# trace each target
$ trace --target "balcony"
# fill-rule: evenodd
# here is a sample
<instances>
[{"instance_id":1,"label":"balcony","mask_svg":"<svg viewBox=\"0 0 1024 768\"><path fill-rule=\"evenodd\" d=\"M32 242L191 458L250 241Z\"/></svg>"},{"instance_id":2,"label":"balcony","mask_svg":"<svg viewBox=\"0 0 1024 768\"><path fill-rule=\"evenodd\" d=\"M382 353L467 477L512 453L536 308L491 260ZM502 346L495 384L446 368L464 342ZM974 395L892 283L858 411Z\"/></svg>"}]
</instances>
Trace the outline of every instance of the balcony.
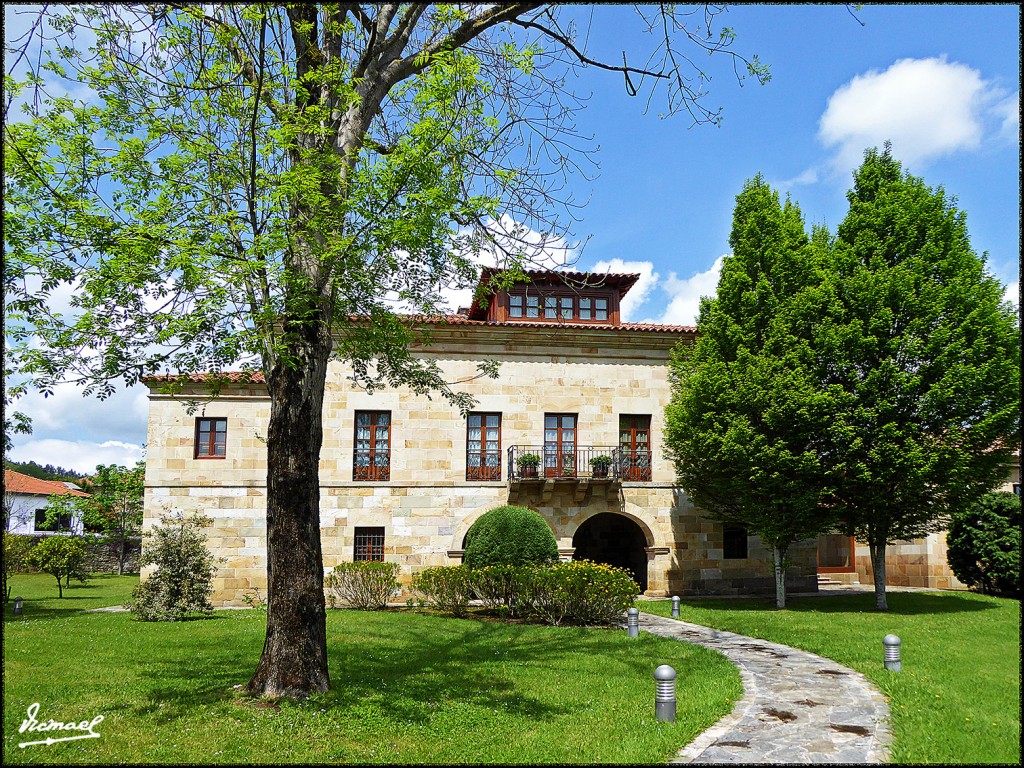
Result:
<instances>
[{"instance_id":1,"label":"balcony","mask_svg":"<svg viewBox=\"0 0 1024 768\"><path fill-rule=\"evenodd\" d=\"M513 445L508 448L508 477L510 482L522 482L552 480L601 481L615 482L630 481L651 481L651 460L650 451L625 449L611 446L576 446L566 449L549 444L545 446L531 446Z\"/></svg>"}]
</instances>

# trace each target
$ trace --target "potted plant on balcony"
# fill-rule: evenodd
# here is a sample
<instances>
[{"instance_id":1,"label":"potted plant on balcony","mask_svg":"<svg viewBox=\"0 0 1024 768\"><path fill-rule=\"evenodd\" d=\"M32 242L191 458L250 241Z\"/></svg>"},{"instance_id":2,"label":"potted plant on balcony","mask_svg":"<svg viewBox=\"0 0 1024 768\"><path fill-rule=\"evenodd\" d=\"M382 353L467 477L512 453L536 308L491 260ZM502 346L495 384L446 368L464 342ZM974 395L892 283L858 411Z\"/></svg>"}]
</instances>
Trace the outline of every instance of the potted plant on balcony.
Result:
<instances>
[{"instance_id":1,"label":"potted plant on balcony","mask_svg":"<svg viewBox=\"0 0 1024 768\"><path fill-rule=\"evenodd\" d=\"M611 462L611 457L604 455L599 455L591 458L590 463L592 470L592 476L595 478L603 478L607 477L608 472Z\"/></svg>"},{"instance_id":2,"label":"potted plant on balcony","mask_svg":"<svg viewBox=\"0 0 1024 768\"><path fill-rule=\"evenodd\" d=\"M527 478L533 478L537 477L537 471L540 461L540 456L532 453L524 453L517 457L516 464L522 477Z\"/></svg>"},{"instance_id":3,"label":"potted plant on balcony","mask_svg":"<svg viewBox=\"0 0 1024 768\"><path fill-rule=\"evenodd\" d=\"M568 454L563 454L561 463L562 475L564 477L575 477L575 455L570 453Z\"/></svg>"}]
</instances>

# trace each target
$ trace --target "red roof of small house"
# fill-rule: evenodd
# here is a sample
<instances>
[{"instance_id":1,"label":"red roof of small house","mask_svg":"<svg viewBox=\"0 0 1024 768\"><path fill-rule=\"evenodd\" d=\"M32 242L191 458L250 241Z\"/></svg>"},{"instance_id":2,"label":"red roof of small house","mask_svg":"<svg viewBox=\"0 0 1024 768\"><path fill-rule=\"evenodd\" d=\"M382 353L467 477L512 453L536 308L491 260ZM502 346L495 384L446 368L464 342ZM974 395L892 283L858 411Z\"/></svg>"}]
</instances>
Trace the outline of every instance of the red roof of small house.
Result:
<instances>
[{"instance_id":1,"label":"red roof of small house","mask_svg":"<svg viewBox=\"0 0 1024 768\"><path fill-rule=\"evenodd\" d=\"M535 283L545 283L584 287L600 287L617 289L620 300L639 279L641 275L637 273L594 273L554 270L524 270L523 272L527 279ZM483 267L468 315L469 319L482 320L487 317L487 310L478 302L489 294L487 287L492 277L506 271L497 268Z\"/></svg>"},{"instance_id":2,"label":"red roof of small house","mask_svg":"<svg viewBox=\"0 0 1024 768\"><path fill-rule=\"evenodd\" d=\"M11 470L4 470L4 488L6 492L34 495L48 496L53 495L68 495L80 497L88 497L91 495L81 490L68 487L63 481L49 481L36 478Z\"/></svg>"}]
</instances>

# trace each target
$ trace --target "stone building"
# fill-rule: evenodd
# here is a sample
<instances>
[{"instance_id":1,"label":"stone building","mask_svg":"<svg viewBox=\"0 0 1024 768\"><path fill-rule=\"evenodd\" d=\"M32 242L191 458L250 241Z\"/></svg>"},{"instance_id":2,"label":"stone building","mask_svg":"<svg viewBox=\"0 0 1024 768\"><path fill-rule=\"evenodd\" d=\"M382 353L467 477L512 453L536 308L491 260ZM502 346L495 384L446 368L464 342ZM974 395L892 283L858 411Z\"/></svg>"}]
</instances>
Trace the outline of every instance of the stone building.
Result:
<instances>
[{"instance_id":1,"label":"stone building","mask_svg":"<svg viewBox=\"0 0 1024 768\"><path fill-rule=\"evenodd\" d=\"M769 551L745 531L704 518L674 481L674 469L663 453L663 414L670 395L667 362L675 344L693 342L693 327L621 322L619 306L639 275L529 272L528 280L454 315L430 319L431 345L415 348L415 355L436 361L448 379L476 398L475 410L466 417L439 397L429 399L404 388L366 393L353 385L345 362L330 363L324 404L320 518L325 570L357 558L399 562L405 582L421 567L460 563L465 533L482 512L509 502L528 506L542 515L553 531L563 559L590 559L628 568L647 595L771 594L774 587ZM271 403L261 376L235 375L219 396L190 412L186 400L203 398L205 376L187 376L175 398L160 392L165 376L150 377L145 528L169 512L202 513L214 521L207 531L210 548L224 561L216 577L214 600L220 604L241 604L245 589L266 585L266 435ZM814 541L793 547L787 587L793 591L813 591L818 583ZM499 361L498 379L478 377L478 361ZM486 284L494 273L485 269L480 280Z\"/></svg>"}]
</instances>

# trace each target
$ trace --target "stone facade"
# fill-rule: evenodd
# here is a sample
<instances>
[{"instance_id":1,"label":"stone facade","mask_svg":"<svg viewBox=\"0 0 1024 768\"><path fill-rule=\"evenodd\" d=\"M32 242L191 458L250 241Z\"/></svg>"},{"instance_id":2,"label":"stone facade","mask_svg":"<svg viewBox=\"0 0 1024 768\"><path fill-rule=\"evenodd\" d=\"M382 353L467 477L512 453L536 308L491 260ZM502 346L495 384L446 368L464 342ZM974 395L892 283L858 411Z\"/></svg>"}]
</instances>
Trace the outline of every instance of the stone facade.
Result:
<instances>
[{"instance_id":1,"label":"stone facade","mask_svg":"<svg viewBox=\"0 0 1024 768\"><path fill-rule=\"evenodd\" d=\"M439 396L429 399L403 388L367 393L352 385L346 364L330 363L324 409L324 439L320 465L322 538L325 570L354 558L355 528L384 527L384 559L401 564L404 583L422 567L459 563L466 530L484 511L514 502L536 509L550 525L565 559L576 557L581 535L610 538L612 531L627 531L630 551L600 550L635 563L638 579L651 595L771 593L774 589L770 557L755 537L749 537L747 558L725 558L722 525L702 517L674 481L674 471L662 448L663 414L669 398L668 357L674 344L692 339L692 329L482 322L433 326L431 344L414 352L438 363L448 381L477 398L476 412L501 414L501 480L467 480L467 420ZM266 437L270 402L262 383L242 383L224 388L219 398L205 400L202 381L189 384L175 398L161 393L159 383L151 380L144 528L148 529L169 512L200 513L213 520L207 531L209 546L223 560L215 581L215 604L240 606L244 590L266 586ZM620 416L650 416L651 479L622 482L592 478L510 481L508 447L542 445L546 414L575 414L577 447L619 445ZM355 412L390 411L390 472L387 480L354 480ZM197 418L227 418L224 458L196 458ZM802 591L816 590L815 548L812 542L793 549L789 588ZM499 378L478 377L477 361L499 360Z\"/></svg>"},{"instance_id":2,"label":"stone facade","mask_svg":"<svg viewBox=\"0 0 1024 768\"><path fill-rule=\"evenodd\" d=\"M948 564L945 531L940 531L921 538L888 546L886 554L886 584L892 586L928 587L938 589L965 589L969 588L954 576ZM855 549L856 570L855 577L860 583L874 584L869 546L858 542ZM1020 467L1018 454L1015 464L1011 466L1007 481L995 490L1011 492L1020 490Z\"/></svg>"}]
</instances>

